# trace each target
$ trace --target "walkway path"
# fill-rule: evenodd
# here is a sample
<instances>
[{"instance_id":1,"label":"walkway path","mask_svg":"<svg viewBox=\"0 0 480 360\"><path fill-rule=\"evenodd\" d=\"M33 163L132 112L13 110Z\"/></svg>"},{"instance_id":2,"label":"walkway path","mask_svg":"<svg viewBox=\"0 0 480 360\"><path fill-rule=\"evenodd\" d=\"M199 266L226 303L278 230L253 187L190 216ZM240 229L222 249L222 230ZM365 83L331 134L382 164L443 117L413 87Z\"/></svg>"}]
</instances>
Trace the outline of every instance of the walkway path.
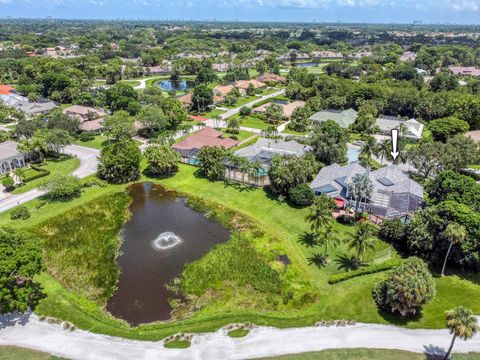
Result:
<instances>
[{"instance_id":1,"label":"walkway path","mask_svg":"<svg viewBox=\"0 0 480 360\"><path fill-rule=\"evenodd\" d=\"M234 339L227 336L224 329L211 333L195 335L189 349L165 349L162 341L157 342L130 340L91 333L83 330L65 331L61 326L40 321L36 315L25 315L19 318L0 318L0 345L10 345L34 349L70 359L94 360L150 359L175 360L206 359L210 360L237 359L249 359L295 353L307 352L335 348L364 348L397 349L421 353L425 351L432 353L441 353L449 344L451 338L447 330L412 330L392 326L369 324L360 324L344 327L310 327L286 329L280 329L268 327L260 327L253 330L244 338ZM455 346L455 352L480 352L480 334L466 342L458 340Z\"/></svg>"},{"instance_id":2,"label":"walkway path","mask_svg":"<svg viewBox=\"0 0 480 360\"><path fill-rule=\"evenodd\" d=\"M79 146L80 145L69 145L64 149L64 153L80 158L80 166L71 174L81 178L86 177L95 173L97 169L97 158L99 154L99 150L91 148ZM24 193L7 197L0 201L0 213L8 210L18 205L28 202L45 194L45 192L38 189L33 189Z\"/></svg>"}]
</instances>

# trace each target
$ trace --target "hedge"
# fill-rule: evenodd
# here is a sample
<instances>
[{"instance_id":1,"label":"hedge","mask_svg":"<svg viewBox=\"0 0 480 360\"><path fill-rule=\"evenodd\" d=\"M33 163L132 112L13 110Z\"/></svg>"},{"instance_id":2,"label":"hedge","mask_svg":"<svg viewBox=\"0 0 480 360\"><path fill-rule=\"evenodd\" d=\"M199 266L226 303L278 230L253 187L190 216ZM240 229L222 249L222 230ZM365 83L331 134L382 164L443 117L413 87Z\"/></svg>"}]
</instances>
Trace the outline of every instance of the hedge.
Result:
<instances>
[{"instance_id":1,"label":"hedge","mask_svg":"<svg viewBox=\"0 0 480 360\"><path fill-rule=\"evenodd\" d=\"M349 279L361 276L389 270L393 268L402 264L402 259L391 259L393 260L388 260L382 263L371 265L367 267L360 269L340 274L334 275L329 278L328 283L332 285Z\"/></svg>"},{"instance_id":2,"label":"hedge","mask_svg":"<svg viewBox=\"0 0 480 360\"><path fill-rule=\"evenodd\" d=\"M23 180L25 183L44 177L50 175L50 171L37 166L32 164L30 167L31 169L36 171L40 173L39 174L32 176Z\"/></svg>"}]
</instances>

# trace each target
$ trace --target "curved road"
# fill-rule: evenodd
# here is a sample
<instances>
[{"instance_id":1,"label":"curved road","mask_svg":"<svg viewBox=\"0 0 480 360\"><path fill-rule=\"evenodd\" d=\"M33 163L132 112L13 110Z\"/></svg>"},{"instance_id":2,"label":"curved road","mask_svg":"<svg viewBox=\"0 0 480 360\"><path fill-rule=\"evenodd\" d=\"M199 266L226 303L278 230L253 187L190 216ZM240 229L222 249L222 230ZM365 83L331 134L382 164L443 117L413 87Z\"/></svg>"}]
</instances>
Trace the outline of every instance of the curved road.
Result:
<instances>
[{"instance_id":1,"label":"curved road","mask_svg":"<svg viewBox=\"0 0 480 360\"><path fill-rule=\"evenodd\" d=\"M447 330L419 330L406 329L393 326L369 324L359 324L343 327L311 327L284 329L265 327L254 328L246 337L235 339L228 337L224 328L212 333L194 335L190 349L165 349L162 340L158 342L131 340L96 334L81 330L63 330L62 326L40 321L36 315L26 315L15 318L0 318L0 345L10 345L28 348L72 359L118 360L127 359L145 360L150 359L174 360L206 359L210 360L239 359L249 359L337 348L363 348L398 349L420 353L425 352L441 354L449 344L451 338ZM466 342L457 340L454 350L458 352L480 352L480 334Z\"/></svg>"},{"instance_id":2,"label":"curved road","mask_svg":"<svg viewBox=\"0 0 480 360\"><path fill-rule=\"evenodd\" d=\"M96 149L74 145L70 145L64 148L64 153L71 155L80 159L80 166L71 174L73 175L82 178L86 177L95 173L97 169L97 161L100 151ZM8 210L18 205L28 202L45 194L45 192L38 189L34 189L24 193L7 197L0 201L0 213Z\"/></svg>"}]
</instances>

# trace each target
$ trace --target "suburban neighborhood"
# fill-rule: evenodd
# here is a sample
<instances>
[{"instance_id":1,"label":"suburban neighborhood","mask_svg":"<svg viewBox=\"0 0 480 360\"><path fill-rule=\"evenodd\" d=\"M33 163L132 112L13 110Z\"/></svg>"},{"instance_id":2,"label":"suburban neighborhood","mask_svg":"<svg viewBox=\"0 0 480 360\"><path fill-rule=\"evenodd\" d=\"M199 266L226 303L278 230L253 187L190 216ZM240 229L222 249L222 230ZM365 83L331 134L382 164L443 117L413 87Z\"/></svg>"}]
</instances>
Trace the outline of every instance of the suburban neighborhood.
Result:
<instances>
[{"instance_id":1,"label":"suburban neighborhood","mask_svg":"<svg viewBox=\"0 0 480 360\"><path fill-rule=\"evenodd\" d=\"M124 15L115 20L38 17L0 18L0 359L313 359L474 360L480 357L480 33L477 25L405 23L348 23L276 21L174 20L139 20L117 8ZM248 4L259 11L276 13L278 4ZM0 1L0 10L20 5ZM317 4L301 6L318 13Z\"/></svg>"}]
</instances>

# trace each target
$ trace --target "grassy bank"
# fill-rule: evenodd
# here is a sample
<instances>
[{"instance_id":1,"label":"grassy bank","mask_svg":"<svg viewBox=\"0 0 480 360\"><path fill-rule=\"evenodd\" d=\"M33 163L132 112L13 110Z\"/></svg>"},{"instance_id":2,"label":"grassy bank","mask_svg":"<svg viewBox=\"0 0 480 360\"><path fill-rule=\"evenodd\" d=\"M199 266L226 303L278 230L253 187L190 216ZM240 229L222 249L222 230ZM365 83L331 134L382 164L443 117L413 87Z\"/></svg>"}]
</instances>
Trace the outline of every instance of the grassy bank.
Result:
<instances>
[{"instance_id":1,"label":"grassy bank","mask_svg":"<svg viewBox=\"0 0 480 360\"><path fill-rule=\"evenodd\" d=\"M55 359L59 360L60 358L41 352L33 350L11 346L0 346L0 360L55 360Z\"/></svg>"},{"instance_id":2,"label":"grassy bank","mask_svg":"<svg viewBox=\"0 0 480 360\"><path fill-rule=\"evenodd\" d=\"M296 354L267 358L262 358L262 360L432 360L427 355L398 350L374 349L333 349L316 352L312 352L300 354ZM480 353L469 353L467 354L453 354L452 360L480 360Z\"/></svg>"},{"instance_id":3,"label":"grassy bank","mask_svg":"<svg viewBox=\"0 0 480 360\"><path fill-rule=\"evenodd\" d=\"M279 246L298 270L309 281L309 287L320 295L312 305L296 308L283 307L281 303L275 307L270 302L266 310L260 311L246 307L256 295L249 286L238 292L233 292L231 288L222 295L217 302L212 302L186 319L168 323L154 323L133 328L118 319L114 319L104 312L101 306L79 294L71 293L49 275L43 274L39 277L49 296L37 309L38 313L65 319L73 323L78 327L92 331L131 338L156 340L178 332L199 332L212 331L230 323L252 322L261 325L288 327L311 325L322 319L349 319L364 322L402 325L411 328L440 328L444 326L444 311L457 305L469 306L476 313L480 313L480 287L478 283L453 276L437 278L437 294L434 300L423 308L422 313L415 318L403 320L378 311L371 297L371 291L375 283L384 278L385 273L367 275L332 285L327 284L330 275L344 272L336 258L349 253L346 241L353 231L352 227L335 224L336 235L340 240L340 245L329 252L330 262L322 269L308 264L308 259L319 250L305 244L304 235L310 230L305 222L306 209L297 209L277 200L262 189L253 189L221 182L211 182L196 175L196 168L181 164L179 173L168 179L142 179L153 181L186 194L204 199L223 207L225 212L233 210L252 221L269 238L278 240L272 245ZM72 203L48 204L47 211L34 211L31 219L16 224L28 227L42 222L82 204L87 200L116 192L124 186L110 187L86 190L81 198L74 199ZM372 262L382 261L397 256L387 243L378 242L376 252L369 257ZM0 214L0 224L13 224L5 214ZM269 241L261 241L260 243L268 249ZM259 296L257 301L269 300ZM28 204L31 209L37 200Z\"/></svg>"}]
</instances>

